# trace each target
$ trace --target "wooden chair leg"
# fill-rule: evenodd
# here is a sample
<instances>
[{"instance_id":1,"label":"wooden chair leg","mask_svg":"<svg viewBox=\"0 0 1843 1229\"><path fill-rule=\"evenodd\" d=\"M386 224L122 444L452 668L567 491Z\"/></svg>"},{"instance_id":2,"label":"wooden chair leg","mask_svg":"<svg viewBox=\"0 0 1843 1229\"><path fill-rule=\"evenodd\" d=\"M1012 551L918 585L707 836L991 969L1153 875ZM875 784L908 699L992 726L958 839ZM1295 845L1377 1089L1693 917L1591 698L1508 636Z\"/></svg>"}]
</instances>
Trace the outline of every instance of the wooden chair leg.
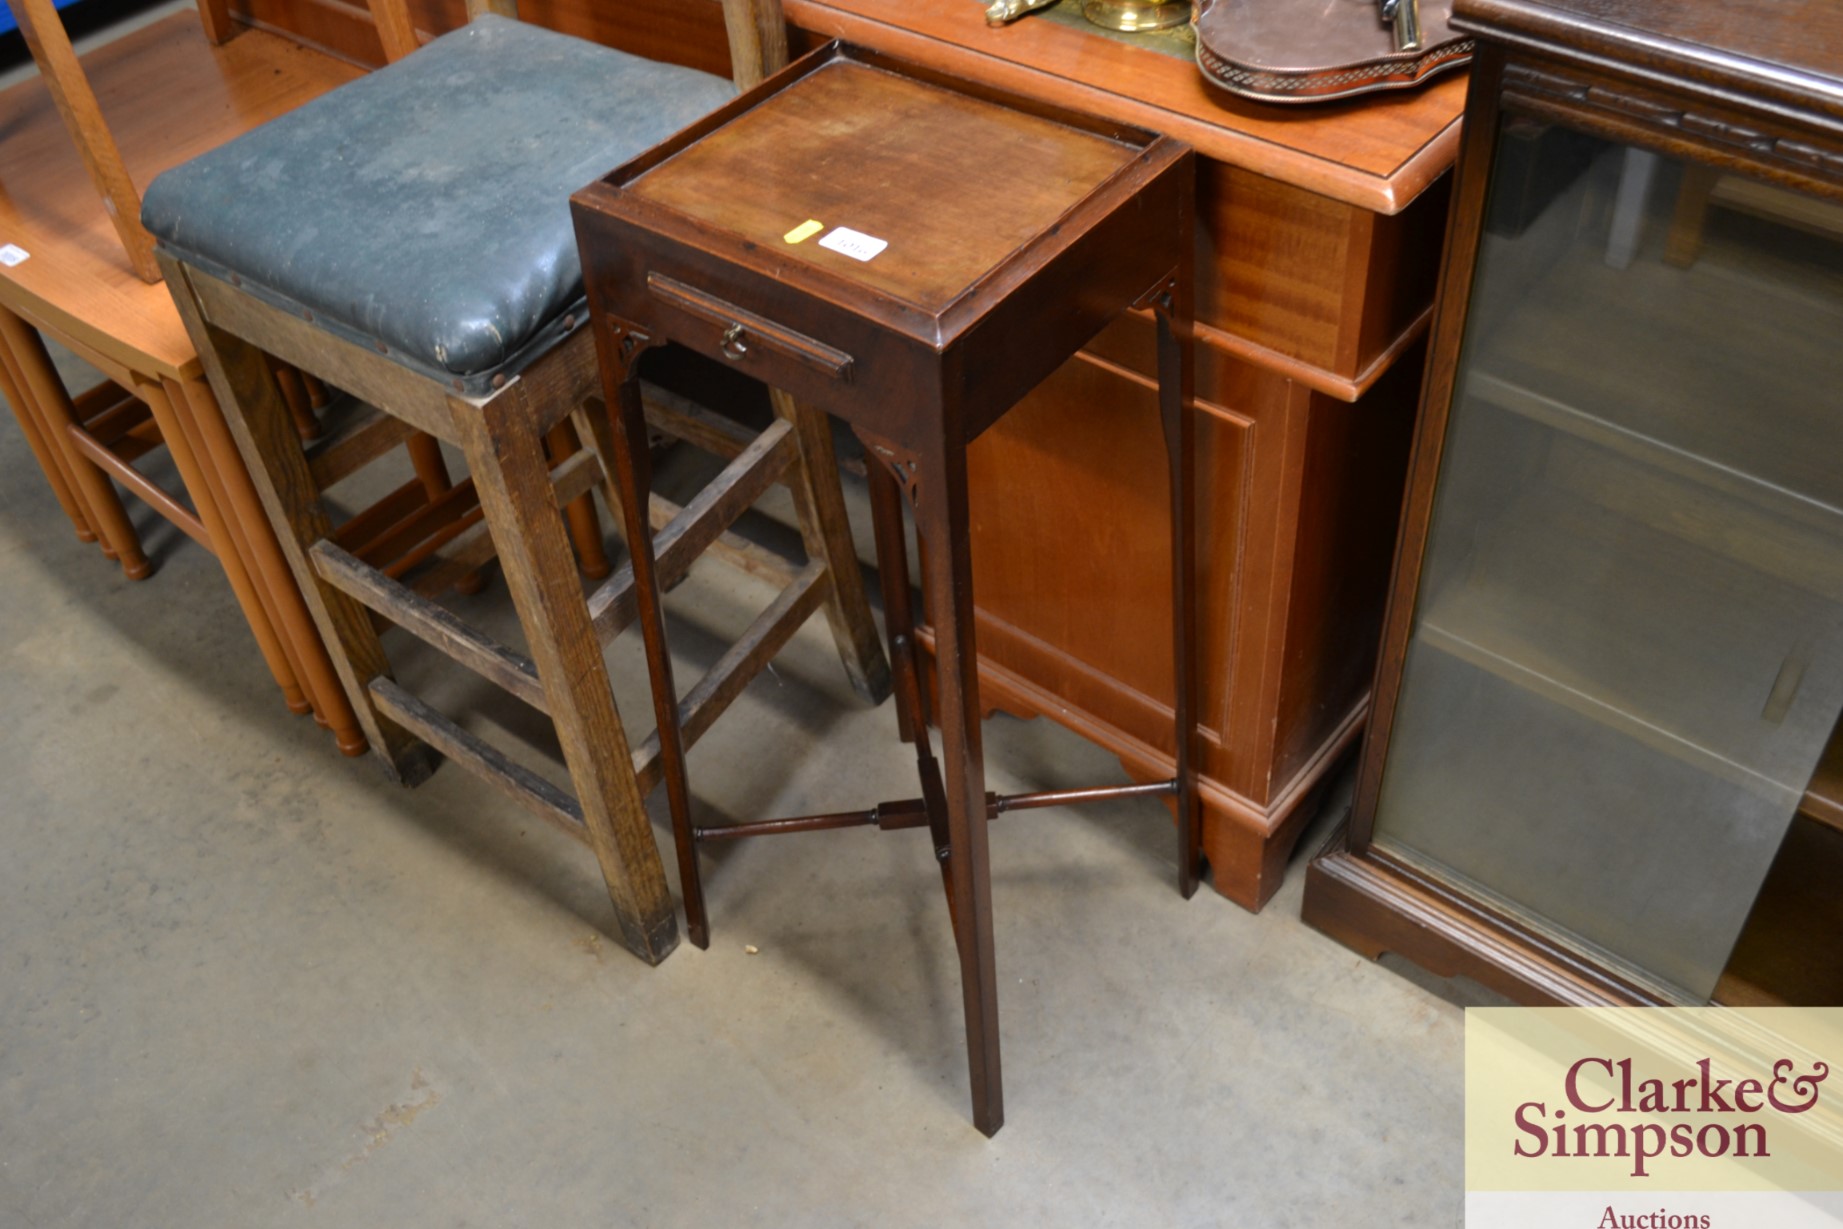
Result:
<instances>
[{"instance_id":1,"label":"wooden chair leg","mask_svg":"<svg viewBox=\"0 0 1843 1229\"><path fill-rule=\"evenodd\" d=\"M108 476L68 442L75 417L75 410L38 333L13 313L0 310L0 336L19 375L23 393L30 399L45 435L65 461L65 469L75 489L80 491L93 527L105 544L113 549L126 577L133 580L143 579L153 572L123 505Z\"/></svg>"},{"instance_id":2,"label":"wooden chair leg","mask_svg":"<svg viewBox=\"0 0 1843 1229\"><path fill-rule=\"evenodd\" d=\"M453 484L438 442L434 437L420 431L409 437L405 445L415 471L423 486L427 497L431 502L449 490Z\"/></svg>"},{"instance_id":3,"label":"wooden chair leg","mask_svg":"<svg viewBox=\"0 0 1843 1229\"><path fill-rule=\"evenodd\" d=\"M292 366L274 360L272 364L278 385L294 421L297 432L304 441L314 439L320 434L320 426L306 387L299 373Z\"/></svg>"},{"instance_id":4,"label":"wooden chair leg","mask_svg":"<svg viewBox=\"0 0 1843 1229\"><path fill-rule=\"evenodd\" d=\"M331 403L332 397L326 385L318 378L307 372L298 372L301 378L309 399L310 406L316 410L324 409Z\"/></svg>"},{"instance_id":5,"label":"wooden chair leg","mask_svg":"<svg viewBox=\"0 0 1843 1229\"><path fill-rule=\"evenodd\" d=\"M405 442L405 447L417 475L423 486L426 499L432 503L451 490L453 485L439 442L435 437L419 431L410 435ZM458 592L469 595L480 593L487 584L487 572L482 568L455 580L453 587Z\"/></svg>"},{"instance_id":6,"label":"wooden chair leg","mask_svg":"<svg viewBox=\"0 0 1843 1229\"><path fill-rule=\"evenodd\" d=\"M210 483L215 486L231 534L241 544L252 578L265 598L279 632L297 666L297 674L312 703L316 720L331 730L340 753L355 757L367 752L367 740L267 517L215 397L204 383L168 381L167 395Z\"/></svg>"},{"instance_id":7,"label":"wooden chair leg","mask_svg":"<svg viewBox=\"0 0 1843 1229\"><path fill-rule=\"evenodd\" d=\"M201 21L207 40L214 45L221 45L234 36L237 28L232 19L228 0L201 0L198 6Z\"/></svg>"},{"instance_id":8,"label":"wooden chair leg","mask_svg":"<svg viewBox=\"0 0 1843 1229\"><path fill-rule=\"evenodd\" d=\"M8 403L26 441L48 482L59 505L71 522L79 540L90 544L98 541L79 498L65 474L62 461L43 432L39 421L27 402L21 384L5 351L4 345L0 343L0 394Z\"/></svg>"},{"instance_id":9,"label":"wooden chair leg","mask_svg":"<svg viewBox=\"0 0 1843 1229\"><path fill-rule=\"evenodd\" d=\"M367 688L373 679L389 677L389 666L367 609L320 578L306 555L313 544L330 535L330 526L300 440L261 350L211 325L202 315L187 268L161 253L158 259L180 314L197 349L222 413L218 418L234 438L246 468L327 649L365 737L393 778L411 785L426 779L433 767L428 749L405 729L376 711Z\"/></svg>"},{"instance_id":10,"label":"wooden chair leg","mask_svg":"<svg viewBox=\"0 0 1843 1229\"><path fill-rule=\"evenodd\" d=\"M891 694L891 672L865 597L862 575L851 538L829 423L826 414L799 405L789 394L777 389L770 391L775 414L792 425L798 445L797 458L788 480L808 558L824 560L830 579L830 591L824 607L841 659L855 691L870 704L877 705Z\"/></svg>"},{"instance_id":11,"label":"wooden chair leg","mask_svg":"<svg viewBox=\"0 0 1843 1229\"><path fill-rule=\"evenodd\" d=\"M313 709L299 681L299 670L277 632L268 609L246 566L245 555L226 521L219 493L208 479L163 387L157 383L138 384L134 392L148 405L217 556L262 655L290 710L300 715Z\"/></svg>"},{"instance_id":12,"label":"wooden chair leg","mask_svg":"<svg viewBox=\"0 0 1843 1229\"><path fill-rule=\"evenodd\" d=\"M532 427L537 414L525 400L522 385L516 382L485 405L452 399L451 408L502 569L540 679L593 848L602 869L625 947L653 965L669 954L678 941L676 915L633 768L632 757L556 501L542 439Z\"/></svg>"},{"instance_id":13,"label":"wooden chair leg","mask_svg":"<svg viewBox=\"0 0 1843 1229\"><path fill-rule=\"evenodd\" d=\"M579 568L585 577L592 580L604 579L612 573L613 566L607 555L599 516L591 493L586 493L570 502L565 509L570 536L574 546ZM562 462L580 448L579 440L569 421L565 420L552 429L547 438L547 444L553 464Z\"/></svg>"}]
</instances>

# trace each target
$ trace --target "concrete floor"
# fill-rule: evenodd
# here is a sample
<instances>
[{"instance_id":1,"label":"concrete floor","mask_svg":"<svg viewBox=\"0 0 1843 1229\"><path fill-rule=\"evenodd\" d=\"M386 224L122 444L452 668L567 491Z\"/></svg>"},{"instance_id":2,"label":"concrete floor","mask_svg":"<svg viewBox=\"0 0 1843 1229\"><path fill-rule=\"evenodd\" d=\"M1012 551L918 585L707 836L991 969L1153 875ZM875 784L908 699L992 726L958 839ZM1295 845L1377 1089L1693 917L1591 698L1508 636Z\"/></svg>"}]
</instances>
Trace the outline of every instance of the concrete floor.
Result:
<instances>
[{"instance_id":1,"label":"concrete floor","mask_svg":"<svg viewBox=\"0 0 1843 1229\"><path fill-rule=\"evenodd\" d=\"M921 834L850 831L755 841L705 857L716 939L649 970L619 949L593 858L447 767L415 792L389 785L373 762L340 759L324 732L285 710L212 558L140 509L157 574L138 585L73 536L11 420L0 418L0 834L0 1225L46 1227L329 1225L1418 1225L1458 1223L1461 1197L1461 1011L1449 997L1353 955L1298 921L1303 861L1265 912L1252 916L1209 892L1179 900L1165 813L1151 801L1008 817L992 829L1008 1126L990 1142L969 1126L957 972L935 869ZM821 621L813 621L693 753L693 786L706 816L786 815L912 793L890 706L868 711L850 694ZM995 788L1033 788L1121 779L1113 759L1049 723L997 718L986 729ZM670 598L682 672L710 659L769 596L760 584L707 561ZM450 686L443 702L474 722L543 742L511 704ZM636 727L648 706L636 636L612 651L618 697ZM504 587L494 584L467 613L505 624Z\"/></svg>"}]
</instances>

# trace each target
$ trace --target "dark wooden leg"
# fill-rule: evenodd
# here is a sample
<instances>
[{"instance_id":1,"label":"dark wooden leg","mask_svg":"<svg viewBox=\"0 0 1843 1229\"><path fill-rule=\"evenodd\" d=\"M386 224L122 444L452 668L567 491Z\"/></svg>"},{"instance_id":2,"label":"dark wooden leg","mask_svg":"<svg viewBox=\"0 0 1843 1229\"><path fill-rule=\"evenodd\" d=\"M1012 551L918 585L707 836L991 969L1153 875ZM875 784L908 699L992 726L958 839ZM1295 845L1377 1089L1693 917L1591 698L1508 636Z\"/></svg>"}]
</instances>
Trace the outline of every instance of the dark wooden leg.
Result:
<instances>
[{"instance_id":1,"label":"dark wooden leg","mask_svg":"<svg viewBox=\"0 0 1843 1229\"><path fill-rule=\"evenodd\" d=\"M1178 887L1187 900L1197 889L1201 857L1200 801L1196 772L1196 629L1194 471L1194 414L1190 408L1193 374L1186 282L1178 281L1156 303L1161 422L1168 454L1173 562L1173 661L1175 673L1176 803L1178 825Z\"/></svg>"},{"instance_id":2,"label":"dark wooden leg","mask_svg":"<svg viewBox=\"0 0 1843 1229\"><path fill-rule=\"evenodd\" d=\"M483 405L456 400L450 403L481 505L545 695L594 850L603 872L625 946L649 964L658 964L678 943L676 916L633 769L630 747L617 708L550 476L538 415L517 383Z\"/></svg>"},{"instance_id":3,"label":"dark wooden leg","mask_svg":"<svg viewBox=\"0 0 1843 1229\"><path fill-rule=\"evenodd\" d=\"M940 441L921 459L917 504L936 639L937 664L954 921L960 956L974 1125L987 1136L992 1135L1004 1124L997 993L969 536L966 459L963 443Z\"/></svg>"},{"instance_id":4,"label":"dark wooden leg","mask_svg":"<svg viewBox=\"0 0 1843 1229\"><path fill-rule=\"evenodd\" d=\"M927 689L922 678L915 640L915 621L902 510L903 495L895 477L873 452L868 458L867 472L878 563L895 686L899 737L914 746L935 858L940 866L946 898L957 941L961 938L950 859L951 847L939 762L933 757Z\"/></svg>"},{"instance_id":5,"label":"dark wooden leg","mask_svg":"<svg viewBox=\"0 0 1843 1229\"><path fill-rule=\"evenodd\" d=\"M921 684L914 638L913 598L908 573L908 558L900 488L888 468L873 455L868 457L867 476L892 673L896 695L899 735L904 741L927 746L926 690Z\"/></svg>"},{"instance_id":6,"label":"dark wooden leg","mask_svg":"<svg viewBox=\"0 0 1843 1229\"><path fill-rule=\"evenodd\" d=\"M233 437L247 472L338 674L361 730L393 779L412 786L427 778L434 765L429 749L405 729L378 713L368 692L371 680L390 677L388 663L367 608L320 578L306 554L314 544L330 535L330 526L290 414L274 382L266 355L254 346L213 326L202 316L187 268L163 254L156 254L165 279L201 359L221 413L216 419ZM214 425L201 412L195 420L203 429Z\"/></svg>"},{"instance_id":7,"label":"dark wooden leg","mask_svg":"<svg viewBox=\"0 0 1843 1229\"><path fill-rule=\"evenodd\" d=\"M825 610L838 650L855 691L872 705L880 704L891 692L891 676L864 593L862 577L853 546L838 473L829 420L824 413L801 406L788 394L778 389L770 391L775 414L791 424L798 444L797 458L787 478L808 558L824 560L829 578Z\"/></svg>"},{"instance_id":8,"label":"dark wooden leg","mask_svg":"<svg viewBox=\"0 0 1843 1229\"><path fill-rule=\"evenodd\" d=\"M660 761L672 822L681 889L691 941L702 950L709 947L709 928L698 864L677 695L665 632L652 532L648 512L650 500L650 455L647 429L638 380L630 367L622 375L608 409L613 419L612 446L615 484L618 488L652 690L660 745ZM604 351L604 370L611 365Z\"/></svg>"}]
</instances>

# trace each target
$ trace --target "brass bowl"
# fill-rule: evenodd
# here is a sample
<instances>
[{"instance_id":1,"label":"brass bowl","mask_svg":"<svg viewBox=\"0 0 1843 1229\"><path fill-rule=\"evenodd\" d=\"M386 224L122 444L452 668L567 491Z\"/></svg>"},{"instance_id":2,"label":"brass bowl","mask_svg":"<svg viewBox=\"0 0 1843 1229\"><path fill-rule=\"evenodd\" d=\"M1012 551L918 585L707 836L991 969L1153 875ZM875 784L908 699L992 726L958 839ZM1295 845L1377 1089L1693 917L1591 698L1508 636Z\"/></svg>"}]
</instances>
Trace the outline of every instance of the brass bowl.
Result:
<instances>
[{"instance_id":1,"label":"brass bowl","mask_svg":"<svg viewBox=\"0 0 1843 1229\"><path fill-rule=\"evenodd\" d=\"M1186 0L1085 0L1082 11L1088 21L1104 28L1120 31L1137 32L1164 29L1187 23L1191 16L1191 4Z\"/></svg>"}]
</instances>

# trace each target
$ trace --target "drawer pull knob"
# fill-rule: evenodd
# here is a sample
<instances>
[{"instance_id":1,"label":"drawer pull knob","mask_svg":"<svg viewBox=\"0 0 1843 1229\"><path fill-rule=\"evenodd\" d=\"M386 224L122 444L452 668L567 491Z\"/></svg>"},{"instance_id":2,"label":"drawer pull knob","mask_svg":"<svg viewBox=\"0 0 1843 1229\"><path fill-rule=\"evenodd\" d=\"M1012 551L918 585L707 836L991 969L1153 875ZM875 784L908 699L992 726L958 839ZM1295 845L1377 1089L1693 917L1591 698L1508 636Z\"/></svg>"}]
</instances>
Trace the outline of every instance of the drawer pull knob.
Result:
<instances>
[{"instance_id":1,"label":"drawer pull knob","mask_svg":"<svg viewBox=\"0 0 1843 1229\"><path fill-rule=\"evenodd\" d=\"M849 382L854 378L852 355L705 291L657 272L646 274L646 288L656 300L716 330L716 350L732 362L751 354L771 364L789 360L836 381ZM707 332L699 344L708 345L711 337Z\"/></svg>"},{"instance_id":2,"label":"drawer pull knob","mask_svg":"<svg viewBox=\"0 0 1843 1229\"><path fill-rule=\"evenodd\" d=\"M725 357L733 361L742 359L748 352L748 345L742 340L744 331L741 323L732 323L722 336L720 348Z\"/></svg>"}]
</instances>

